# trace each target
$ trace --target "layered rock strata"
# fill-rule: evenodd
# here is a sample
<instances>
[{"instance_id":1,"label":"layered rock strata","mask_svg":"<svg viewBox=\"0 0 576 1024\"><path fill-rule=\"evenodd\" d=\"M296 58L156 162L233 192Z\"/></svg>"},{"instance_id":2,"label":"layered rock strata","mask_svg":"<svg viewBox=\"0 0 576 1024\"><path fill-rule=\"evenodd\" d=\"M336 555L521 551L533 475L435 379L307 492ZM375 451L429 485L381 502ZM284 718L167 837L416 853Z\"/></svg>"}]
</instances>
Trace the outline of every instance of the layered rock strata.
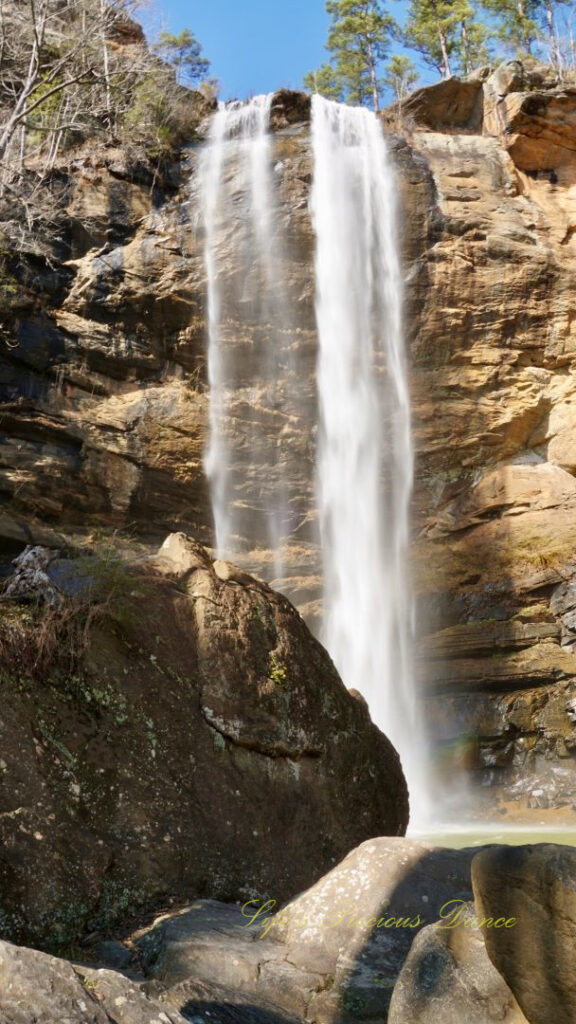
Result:
<instances>
[{"instance_id":1,"label":"layered rock strata","mask_svg":"<svg viewBox=\"0 0 576 1024\"><path fill-rule=\"evenodd\" d=\"M576 669L572 583L576 567L573 274L576 227L574 140L576 136L576 94L544 69L514 64L422 90L386 116L399 181L406 280L406 320L413 367L413 417L417 456L414 508L414 571L423 680L437 741L448 760L456 753L484 783L506 782L506 794L540 805L571 802L565 767L571 769ZM205 375L206 298L202 224L195 218L197 142L158 183L145 165L117 151L86 152L62 165L61 232L47 244L49 255L20 255L5 263L0 371L0 532L6 553L46 536L47 528L130 530L150 541L171 529L187 529L209 545L213 526L203 465L208 403ZM286 296L299 315L290 343L301 368L300 388L313 417L315 342L312 234L307 204L312 170L308 129L309 101L299 94L282 92L273 101L275 169L282 218L291 241L284 256ZM320 619L321 572L314 539L314 424L292 415L281 427L286 475L294 502L294 526L281 585L315 627ZM262 434L275 446L279 428L272 400L254 379L254 404ZM240 310L232 337L240 355L250 350L250 325ZM270 576L271 554L262 548L246 555L246 567ZM239 398L230 427L241 440L245 410ZM542 786L525 780L536 766ZM266 492L266 474L251 483Z\"/></svg>"},{"instance_id":2,"label":"layered rock strata","mask_svg":"<svg viewBox=\"0 0 576 1024\"><path fill-rule=\"evenodd\" d=\"M576 666L571 628L576 488L571 450L574 426L572 295L575 170L576 92L553 80L545 69L506 65L493 75L462 84L457 115L447 126L442 85L415 95L403 113L417 123L410 140L430 169L435 188L436 230L409 291L414 337L414 419L419 460L416 482L415 580L420 594L422 675L439 739L477 770L484 783L507 780L506 796L527 798L533 806L570 805L574 730L572 707Z\"/></svg>"}]
</instances>

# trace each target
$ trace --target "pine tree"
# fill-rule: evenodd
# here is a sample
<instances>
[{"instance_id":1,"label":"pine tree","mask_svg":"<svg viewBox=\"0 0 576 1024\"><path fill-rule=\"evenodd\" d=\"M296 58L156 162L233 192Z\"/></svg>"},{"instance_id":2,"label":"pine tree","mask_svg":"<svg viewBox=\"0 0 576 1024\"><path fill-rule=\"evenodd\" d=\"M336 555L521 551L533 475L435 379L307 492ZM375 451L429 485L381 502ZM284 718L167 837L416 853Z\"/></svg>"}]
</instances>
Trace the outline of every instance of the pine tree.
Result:
<instances>
[{"instance_id":1,"label":"pine tree","mask_svg":"<svg viewBox=\"0 0 576 1024\"><path fill-rule=\"evenodd\" d=\"M395 101L399 103L407 96L418 80L418 73L415 65L409 57L402 55L396 55L390 58L386 67L386 73L383 80L385 84L393 91L394 95Z\"/></svg>"},{"instance_id":2,"label":"pine tree","mask_svg":"<svg viewBox=\"0 0 576 1024\"><path fill-rule=\"evenodd\" d=\"M305 89L310 92L319 94L329 99L340 101L344 100L344 87L335 67L329 64L325 64L320 67L316 71L307 73L304 78L303 83Z\"/></svg>"},{"instance_id":3,"label":"pine tree","mask_svg":"<svg viewBox=\"0 0 576 1024\"><path fill-rule=\"evenodd\" d=\"M532 55L539 34L539 27L538 22L542 15L546 4L546 0L482 0L482 5L488 13L496 17L498 24L498 35L503 44L517 55Z\"/></svg>"},{"instance_id":4,"label":"pine tree","mask_svg":"<svg viewBox=\"0 0 576 1024\"><path fill-rule=\"evenodd\" d=\"M472 12L473 16L471 19L463 18L459 26L454 50L455 52L458 71L468 75L475 69L483 65L489 64L491 59L491 35L485 23L478 19L476 13Z\"/></svg>"},{"instance_id":5,"label":"pine tree","mask_svg":"<svg viewBox=\"0 0 576 1024\"><path fill-rule=\"evenodd\" d=\"M202 50L201 45L189 29L185 29L178 35L162 32L154 49L156 53L175 68L176 78L179 84L187 83L192 84L206 77L210 67L210 62L205 58L201 56Z\"/></svg>"},{"instance_id":6,"label":"pine tree","mask_svg":"<svg viewBox=\"0 0 576 1024\"><path fill-rule=\"evenodd\" d=\"M380 67L388 52L390 40L395 27L393 19L384 11L381 0L327 0L326 9L332 18L326 48L331 53L330 63L305 77L305 87L314 87L315 82L318 91L333 98L340 98L359 105L372 105L375 110L379 110L383 84L379 74Z\"/></svg>"},{"instance_id":7,"label":"pine tree","mask_svg":"<svg viewBox=\"0 0 576 1024\"><path fill-rule=\"evenodd\" d=\"M407 45L419 52L426 63L438 70L442 77L447 78L457 71L468 73L486 59L488 33L479 20L471 0L410 0L405 35Z\"/></svg>"}]
</instances>

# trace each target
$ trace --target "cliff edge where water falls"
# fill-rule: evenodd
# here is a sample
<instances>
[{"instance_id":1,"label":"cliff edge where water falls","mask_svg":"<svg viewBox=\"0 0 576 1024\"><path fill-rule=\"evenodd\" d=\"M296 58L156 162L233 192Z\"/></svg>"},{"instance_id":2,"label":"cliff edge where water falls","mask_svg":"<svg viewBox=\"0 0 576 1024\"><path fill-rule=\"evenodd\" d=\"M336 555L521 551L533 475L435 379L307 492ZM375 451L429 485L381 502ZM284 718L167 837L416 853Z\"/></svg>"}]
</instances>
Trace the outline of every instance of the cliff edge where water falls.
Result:
<instances>
[{"instance_id":1,"label":"cliff edge where water falls","mask_svg":"<svg viewBox=\"0 0 576 1024\"><path fill-rule=\"evenodd\" d=\"M571 805L569 777L576 745L576 447L576 329L572 307L576 236L576 89L562 86L547 69L513 63L461 82L455 79L420 90L384 117L399 185L416 456L413 559L418 608L418 646L430 720L450 773L455 757L486 784L503 784L504 811L513 797L540 808ZM209 109L199 109L197 136L160 175L121 149L89 147L60 159L53 172L59 183L58 231L3 257L0 287L0 544L5 562L30 542L57 545L62 533L80 543L99 529L151 547L172 530L184 530L209 546L213 542L209 499L202 461L207 429L206 290L202 227L196 215L197 167ZM314 244L308 208L312 169L308 96L281 90L272 102L275 168L290 243L283 258L285 297L297 314L291 329L302 372L300 399L314 411L316 348L312 265ZM314 437L296 415L282 425L296 521L282 588L313 625L318 622L321 582L313 528ZM254 378L252 410L263 438L275 445L277 425ZM240 357L250 354L239 318L231 337ZM232 428L240 433L246 400L240 395L232 413ZM246 560L257 574L270 560L261 549ZM232 281L236 270L231 251L226 269Z\"/></svg>"}]
</instances>

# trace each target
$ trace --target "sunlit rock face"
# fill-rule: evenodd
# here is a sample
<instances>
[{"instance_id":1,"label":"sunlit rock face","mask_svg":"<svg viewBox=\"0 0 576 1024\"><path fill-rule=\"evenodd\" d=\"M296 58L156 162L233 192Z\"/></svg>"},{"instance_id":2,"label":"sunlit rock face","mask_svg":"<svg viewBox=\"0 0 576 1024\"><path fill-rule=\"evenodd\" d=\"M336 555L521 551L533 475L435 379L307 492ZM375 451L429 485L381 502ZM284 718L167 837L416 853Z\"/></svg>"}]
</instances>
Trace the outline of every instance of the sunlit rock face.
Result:
<instances>
[{"instance_id":1,"label":"sunlit rock face","mask_svg":"<svg viewBox=\"0 0 576 1024\"><path fill-rule=\"evenodd\" d=\"M0 444L1 486L13 514L84 529L93 525L133 529L154 541L169 528L188 528L207 543L213 542L212 514L204 468L209 406L206 367L207 299L204 225L201 217L198 168L203 144L201 140L182 153L181 165L168 169L165 181L153 187L144 167L125 166L123 154L86 155L62 171L68 175L61 220L64 245L50 255L56 267L33 271L27 262L20 268L25 284L23 306L9 325L11 349L4 350L0 390L4 411ZM244 380L231 401L227 425L236 472L246 478L245 533L239 539L246 566L271 579L270 556L265 539L257 544L259 507L250 497L259 491L265 506L277 480L258 470L257 462L272 464L274 449L282 445L282 482L290 496L292 546L283 576L286 590L302 604L317 600L320 588L314 507L316 422L313 238L308 206L312 168L308 126L311 102L301 94L279 93L272 107L274 181L278 205L273 216L282 226L280 281L284 307L290 309L290 328L286 332L287 359L297 366L297 378L288 364L273 390L267 378L265 352L273 326L251 309L243 294L236 233L224 227L217 240L220 287L227 297L226 330L230 365L242 365ZM253 445L262 449L262 459L254 458Z\"/></svg>"},{"instance_id":2,"label":"sunlit rock face","mask_svg":"<svg viewBox=\"0 0 576 1024\"><path fill-rule=\"evenodd\" d=\"M539 69L508 65L464 83L453 81L414 94L409 109L384 115L399 184L406 288L406 324L412 364L413 425L417 459L414 501L414 579L418 600L418 639L430 715L449 759L454 746L486 783L524 779L528 770L571 768L576 669L572 645L575 621L569 583L576 568L575 322L573 312L576 218L576 96ZM206 299L203 228L196 216L197 166L202 142L196 141L159 183L119 152L87 153L61 167L63 186L59 236L44 241L51 259L22 256L11 269L23 292L3 328L0 358L0 492L4 501L0 531L15 544L27 527L128 528L151 540L171 529L186 529L210 545L212 518L203 464L208 416L205 361ZM286 474L298 524L280 583L314 625L320 618L321 577L314 537L315 383L316 348L312 230L309 209L312 168L307 97L283 91L272 102L273 149L280 217L288 242L283 259L284 288L295 318L290 342L299 355L299 390L308 415L286 419ZM264 444L272 445L277 425L264 396L264 384L256 375L234 407L230 428L241 438L245 420L255 421ZM521 783L532 803L565 802L568 788L558 772L541 785ZM229 323L230 343L253 374L244 307ZM248 553L247 568L269 576L271 553L264 546ZM223 266L231 283L236 272L230 238L222 235Z\"/></svg>"},{"instance_id":3,"label":"sunlit rock face","mask_svg":"<svg viewBox=\"0 0 576 1024\"><path fill-rule=\"evenodd\" d=\"M420 455L415 502L415 576L420 594L422 675L430 700L431 716L447 748L454 742L460 762L476 766L485 784L509 778L509 795L523 795L535 807L570 803L570 767L575 737L570 709L575 671L570 593L558 592L574 572L576 486L574 479L574 331L572 309L576 176L571 149L576 135L576 95L529 71L507 65L485 81L475 83L478 98L472 104L466 82L454 132L435 130L441 117L441 90L436 86L434 103L422 95L414 116L433 130L415 129L411 142L433 175L437 219L413 284L411 314L416 447ZM539 782L531 783L526 769L535 769Z\"/></svg>"}]
</instances>

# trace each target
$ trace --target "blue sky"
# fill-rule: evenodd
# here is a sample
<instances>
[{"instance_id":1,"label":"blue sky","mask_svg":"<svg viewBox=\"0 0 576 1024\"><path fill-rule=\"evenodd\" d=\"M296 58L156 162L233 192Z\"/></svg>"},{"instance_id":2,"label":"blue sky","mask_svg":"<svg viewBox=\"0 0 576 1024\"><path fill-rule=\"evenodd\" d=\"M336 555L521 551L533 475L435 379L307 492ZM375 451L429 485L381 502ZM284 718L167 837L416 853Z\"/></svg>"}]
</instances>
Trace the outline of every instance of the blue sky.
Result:
<instances>
[{"instance_id":1,"label":"blue sky","mask_svg":"<svg viewBox=\"0 0 576 1024\"><path fill-rule=\"evenodd\" d=\"M158 6L154 17L166 31L177 32L186 27L190 28L202 44L204 52L212 64L212 73L221 83L221 99L242 98L259 93L266 93L282 87L301 88L303 74L326 61L325 45L329 20L324 7L324 0L186 0L157 0ZM395 1L389 5L394 16L399 16L407 4Z\"/></svg>"}]
</instances>

